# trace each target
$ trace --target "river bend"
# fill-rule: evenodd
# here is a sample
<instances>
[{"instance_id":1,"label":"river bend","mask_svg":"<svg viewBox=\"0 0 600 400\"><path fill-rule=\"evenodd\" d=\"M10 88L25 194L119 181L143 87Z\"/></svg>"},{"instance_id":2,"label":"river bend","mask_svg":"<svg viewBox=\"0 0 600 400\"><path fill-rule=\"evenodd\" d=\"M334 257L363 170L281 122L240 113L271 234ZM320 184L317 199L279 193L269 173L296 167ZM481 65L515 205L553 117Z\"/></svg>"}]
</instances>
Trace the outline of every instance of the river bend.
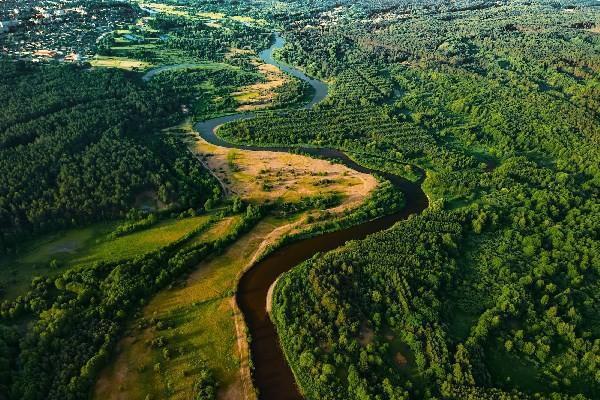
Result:
<instances>
[{"instance_id":1,"label":"river bend","mask_svg":"<svg viewBox=\"0 0 600 400\"><path fill-rule=\"evenodd\" d=\"M428 199L420 186L421 182L414 183L396 175L370 169L356 163L341 151L329 148L295 147L266 147L239 145L230 143L216 135L218 127L226 123L252 118L255 113L238 113L201 122L196 125L196 129L202 138L212 144L224 147L255 151L297 152L298 150L316 156L336 160L357 171L364 173L376 174L389 180L404 193L406 205L400 212L344 229L291 243L278 249L257 263L241 277L237 290L237 302L243 314L251 336L250 350L254 367L253 376L254 383L258 390L260 400L300 400L302 397L296 385L294 377L283 354L275 328L266 311L266 299L270 287L279 276L317 253L333 250L343 245L350 240L360 240L371 234L388 228L397 222L422 211L428 207ZM273 52L284 46L285 40L275 33L275 40L271 47L258 54L264 62L278 67L285 72L306 82L313 88L314 94L305 108L310 108L325 98L328 93L328 87L326 83L310 77L294 67L279 62L273 58ZM419 171L423 178L425 172Z\"/></svg>"}]
</instances>

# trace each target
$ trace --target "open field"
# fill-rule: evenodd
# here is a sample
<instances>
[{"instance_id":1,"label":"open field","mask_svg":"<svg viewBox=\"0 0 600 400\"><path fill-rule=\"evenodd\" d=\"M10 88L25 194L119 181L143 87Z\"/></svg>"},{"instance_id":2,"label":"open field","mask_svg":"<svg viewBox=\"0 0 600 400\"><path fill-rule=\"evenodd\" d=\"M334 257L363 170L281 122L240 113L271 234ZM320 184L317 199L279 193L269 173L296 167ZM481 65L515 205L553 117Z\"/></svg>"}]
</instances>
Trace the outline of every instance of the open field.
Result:
<instances>
[{"instance_id":1,"label":"open field","mask_svg":"<svg viewBox=\"0 0 600 400\"><path fill-rule=\"evenodd\" d=\"M98 55L90 62L92 66L96 67L111 68L115 68L127 70L141 70L149 68L153 66L151 63L143 61L132 59L127 57L111 56L102 56Z\"/></svg>"},{"instance_id":2,"label":"open field","mask_svg":"<svg viewBox=\"0 0 600 400\"><path fill-rule=\"evenodd\" d=\"M71 267L97 261L111 261L131 257L153 251L170 243L208 222L210 215L196 217L179 220L171 219L163 221L148 229L112 239L107 237L116 227L118 223L108 223L96 224L86 228L69 230L61 233L49 235L34 241L26 246L18 255L10 257L6 256L0 262L2 269L6 268L8 272L5 284L6 288L5 298L13 298L24 292L28 287L33 277L53 275ZM56 260L57 266L50 266L51 260Z\"/></svg>"},{"instance_id":3,"label":"open field","mask_svg":"<svg viewBox=\"0 0 600 400\"><path fill-rule=\"evenodd\" d=\"M232 94L235 100L240 103L240 107L238 107L238 111L251 111L269 107L272 103L276 95L274 91L287 83L289 79L284 73L275 66L268 64L259 64L258 68L261 74L265 75L266 81L257 83L243 87L239 91Z\"/></svg>"},{"instance_id":4,"label":"open field","mask_svg":"<svg viewBox=\"0 0 600 400\"><path fill-rule=\"evenodd\" d=\"M2 282L5 287L4 298L13 298L24 292L29 286L31 279L35 276L59 273L65 269L74 258L94 245L97 238L106 236L117 226L116 222L106 224L96 224L90 227L79 229L74 229L60 233L47 235L30 243L18 254L0 258L0 263L3 274ZM50 268L51 259L58 261L58 267Z\"/></svg>"},{"instance_id":5,"label":"open field","mask_svg":"<svg viewBox=\"0 0 600 400\"><path fill-rule=\"evenodd\" d=\"M247 151L227 149L215 146L200 138L193 145L193 150L202 155L207 166L223 181L230 191L249 201L261 202L274 201L297 202L303 197L338 193L343 197L343 207L356 206L378 185L376 179L368 174L361 174L342 165L300 155L263 151Z\"/></svg>"},{"instance_id":6,"label":"open field","mask_svg":"<svg viewBox=\"0 0 600 400\"><path fill-rule=\"evenodd\" d=\"M249 233L243 236L223 254L201 263L195 271L179 285L154 297L144 309L142 317L133 322L130 334L119 343L116 360L101 375L96 386L94 399L143 399L149 394L154 398L159 398L186 399L191 398L191 391L194 381L194 369L198 360L205 360L221 384L220 399L239 399L242 391L236 332L231 304L237 276L264 247L265 242L274 240L273 233L282 234L277 229L289 224L289 220L270 217L261 222ZM227 231L233 224L232 219L225 219L203 234L203 240L210 240ZM171 356L167 361L161 348L153 348L148 344L158 337L164 337ZM159 330L156 325L144 323L154 319L169 328ZM160 363L158 371L153 367Z\"/></svg>"},{"instance_id":7,"label":"open field","mask_svg":"<svg viewBox=\"0 0 600 400\"><path fill-rule=\"evenodd\" d=\"M126 258L156 250L173 242L179 239L188 233L196 229L205 224L209 221L210 215L201 216L179 220L170 219L160 223L154 227L95 245L80 257L73 261L77 263L82 263L93 262L103 260L114 260Z\"/></svg>"},{"instance_id":8,"label":"open field","mask_svg":"<svg viewBox=\"0 0 600 400\"><path fill-rule=\"evenodd\" d=\"M195 70L227 70L238 71L240 68L225 63L204 61L199 63L183 63L172 65L166 65L150 70L143 76L142 80L148 81L162 72L183 70L186 72L191 72ZM202 85L197 85L198 89L211 90L207 86L208 82L203 82Z\"/></svg>"},{"instance_id":9,"label":"open field","mask_svg":"<svg viewBox=\"0 0 600 400\"><path fill-rule=\"evenodd\" d=\"M196 14L200 17L212 19L216 19L216 20L225 18L226 15L224 13L208 12L200 12Z\"/></svg>"}]
</instances>

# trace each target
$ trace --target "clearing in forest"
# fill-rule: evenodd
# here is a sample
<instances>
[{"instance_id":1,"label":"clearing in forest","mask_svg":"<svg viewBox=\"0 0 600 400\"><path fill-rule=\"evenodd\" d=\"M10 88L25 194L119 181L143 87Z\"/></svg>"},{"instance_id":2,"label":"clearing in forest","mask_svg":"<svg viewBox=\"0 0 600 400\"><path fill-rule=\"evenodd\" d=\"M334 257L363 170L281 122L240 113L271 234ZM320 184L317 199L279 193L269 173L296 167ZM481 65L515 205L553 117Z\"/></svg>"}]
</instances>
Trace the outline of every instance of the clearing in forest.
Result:
<instances>
[{"instance_id":1,"label":"clearing in forest","mask_svg":"<svg viewBox=\"0 0 600 400\"><path fill-rule=\"evenodd\" d=\"M68 269L89 263L103 261L108 262L133 257L157 250L179 239L190 232L206 224L210 218L210 214L188 218L178 219L173 218L162 220L146 229L116 237L110 236L118 226L117 222L97 223L85 228L75 228L56 233L48 234L24 244L22 250L17 254L0 257L0 265L6 265L7 274L0 279L0 287L6 287L2 299L12 299L25 292L35 276L53 276L63 272Z\"/></svg>"},{"instance_id":2,"label":"clearing in forest","mask_svg":"<svg viewBox=\"0 0 600 400\"><path fill-rule=\"evenodd\" d=\"M236 111L244 112L267 108L272 105L277 95L276 90L285 85L290 79L276 66L269 64L258 64L258 70L265 77L265 81L256 83L243 87L239 91L232 94L234 98L240 105Z\"/></svg>"},{"instance_id":3,"label":"clearing in forest","mask_svg":"<svg viewBox=\"0 0 600 400\"><path fill-rule=\"evenodd\" d=\"M343 199L338 211L359 205L377 185L377 181L373 176L355 171L343 165L295 154L266 151L248 151L225 148L213 145L198 137L192 148L203 158L205 163L224 183L230 192L250 201L259 202L277 201L296 202L305 197L320 195L339 194Z\"/></svg>"},{"instance_id":4,"label":"clearing in forest","mask_svg":"<svg viewBox=\"0 0 600 400\"><path fill-rule=\"evenodd\" d=\"M116 56L106 56L96 55L90 62L93 67L108 68L115 68L127 70L144 70L153 66L153 64L147 62L126 57Z\"/></svg>"}]
</instances>

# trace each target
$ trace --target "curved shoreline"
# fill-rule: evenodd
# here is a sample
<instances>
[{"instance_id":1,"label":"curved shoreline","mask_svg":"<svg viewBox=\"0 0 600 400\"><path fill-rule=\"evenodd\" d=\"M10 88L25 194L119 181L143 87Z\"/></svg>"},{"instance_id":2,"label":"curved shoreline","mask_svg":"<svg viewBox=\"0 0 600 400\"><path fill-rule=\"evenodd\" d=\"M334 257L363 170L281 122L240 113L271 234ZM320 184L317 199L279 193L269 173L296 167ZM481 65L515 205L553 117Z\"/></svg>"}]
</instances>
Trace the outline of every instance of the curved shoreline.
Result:
<instances>
[{"instance_id":1,"label":"curved shoreline","mask_svg":"<svg viewBox=\"0 0 600 400\"><path fill-rule=\"evenodd\" d=\"M343 245L348 241L362 239L370 234L389 228L397 222L422 211L428 207L429 202L420 185L426 176L420 168L421 179L415 183L396 175L367 168L357 163L340 150L328 148L281 146L260 147L232 144L217 136L216 131L222 124L252 118L257 114L251 113L239 113L208 120L196 124L195 129L203 139L212 144L222 147L253 151L294 152L298 151L328 159L333 159L359 172L379 175L390 181L405 194L405 206L400 212L337 231L326 233L286 244L252 265L244 272L239 280L235 298L250 334L250 355L254 369L252 376L255 385L258 390L258 398L264 400L283 400L302 399L293 374L282 351L277 333L267 311L267 299L270 288L274 289L276 280L284 273L318 253L333 250ZM273 51L284 46L285 40L275 33L275 41L269 49L260 52L260 58L265 62L276 66L288 73L309 83L315 91L312 99L304 108L311 108L327 96L328 89L326 83L313 79L291 66L277 62L273 57Z\"/></svg>"}]
</instances>

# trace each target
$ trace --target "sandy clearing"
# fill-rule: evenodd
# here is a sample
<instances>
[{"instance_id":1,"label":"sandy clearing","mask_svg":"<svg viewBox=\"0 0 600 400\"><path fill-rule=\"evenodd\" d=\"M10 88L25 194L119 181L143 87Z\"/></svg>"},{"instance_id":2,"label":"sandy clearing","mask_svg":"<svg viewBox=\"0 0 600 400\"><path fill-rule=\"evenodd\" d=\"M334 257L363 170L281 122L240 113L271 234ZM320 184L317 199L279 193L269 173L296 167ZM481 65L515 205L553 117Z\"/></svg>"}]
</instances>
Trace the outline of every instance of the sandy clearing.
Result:
<instances>
[{"instance_id":1,"label":"sandy clearing","mask_svg":"<svg viewBox=\"0 0 600 400\"><path fill-rule=\"evenodd\" d=\"M233 193L248 201L261 202L280 200L292 202L297 201L304 197L334 193L340 193L343 197L342 204L330 210L337 213L358 205L377 187L377 181L373 176L355 171L341 164L294 154L264 151L249 151L219 147L199 138L192 146L194 151L202 157L203 162L224 185L229 193Z\"/></svg>"},{"instance_id":2,"label":"sandy clearing","mask_svg":"<svg viewBox=\"0 0 600 400\"><path fill-rule=\"evenodd\" d=\"M259 72L265 76L266 82L257 83L243 87L240 91L231 94L240 104L237 110L241 112L256 110L268 107L271 105L276 95L274 91L287 83L289 79L280 69L273 65L269 64L258 64Z\"/></svg>"}]
</instances>

